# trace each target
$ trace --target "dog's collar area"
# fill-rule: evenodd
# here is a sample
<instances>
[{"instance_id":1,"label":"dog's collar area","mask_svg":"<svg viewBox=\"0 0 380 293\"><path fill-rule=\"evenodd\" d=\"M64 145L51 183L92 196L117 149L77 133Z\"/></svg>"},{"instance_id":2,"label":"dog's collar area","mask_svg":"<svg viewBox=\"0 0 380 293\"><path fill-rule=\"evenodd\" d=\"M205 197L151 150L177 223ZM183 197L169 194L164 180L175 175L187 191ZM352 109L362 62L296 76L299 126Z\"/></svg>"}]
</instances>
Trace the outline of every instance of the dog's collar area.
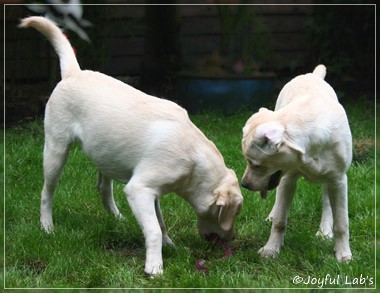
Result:
<instances>
[{"instance_id":1,"label":"dog's collar area","mask_svg":"<svg viewBox=\"0 0 380 293\"><path fill-rule=\"evenodd\" d=\"M268 188L266 189L271 190L277 187L280 181L281 176L282 174L281 170L280 170L276 172L272 175L271 176L268 184Z\"/></svg>"}]
</instances>

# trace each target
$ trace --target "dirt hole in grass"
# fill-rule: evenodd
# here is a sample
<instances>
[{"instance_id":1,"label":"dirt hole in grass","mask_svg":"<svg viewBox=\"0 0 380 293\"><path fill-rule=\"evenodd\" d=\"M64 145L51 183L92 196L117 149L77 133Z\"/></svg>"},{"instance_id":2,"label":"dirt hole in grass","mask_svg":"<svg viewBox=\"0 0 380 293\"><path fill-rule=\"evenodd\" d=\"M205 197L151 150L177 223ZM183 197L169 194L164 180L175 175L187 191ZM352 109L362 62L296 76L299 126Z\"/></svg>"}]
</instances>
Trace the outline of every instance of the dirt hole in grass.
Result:
<instances>
[{"instance_id":1,"label":"dirt hole in grass","mask_svg":"<svg viewBox=\"0 0 380 293\"><path fill-rule=\"evenodd\" d=\"M126 256L138 256L142 254L144 250L144 244L143 240L138 238L124 239L117 237L114 238L109 236L101 240L101 245L102 249L109 253L114 254L116 254Z\"/></svg>"},{"instance_id":2,"label":"dirt hole in grass","mask_svg":"<svg viewBox=\"0 0 380 293\"><path fill-rule=\"evenodd\" d=\"M368 159L370 159L374 158L374 153L375 141L372 139L357 139L359 140L354 140L353 145L353 161L360 162L362 162Z\"/></svg>"},{"instance_id":3,"label":"dirt hole in grass","mask_svg":"<svg viewBox=\"0 0 380 293\"><path fill-rule=\"evenodd\" d=\"M43 272L45 269L47 265L44 261L40 260L30 260L26 262L25 267L26 269L31 271L31 272L35 274L39 274Z\"/></svg>"}]
</instances>

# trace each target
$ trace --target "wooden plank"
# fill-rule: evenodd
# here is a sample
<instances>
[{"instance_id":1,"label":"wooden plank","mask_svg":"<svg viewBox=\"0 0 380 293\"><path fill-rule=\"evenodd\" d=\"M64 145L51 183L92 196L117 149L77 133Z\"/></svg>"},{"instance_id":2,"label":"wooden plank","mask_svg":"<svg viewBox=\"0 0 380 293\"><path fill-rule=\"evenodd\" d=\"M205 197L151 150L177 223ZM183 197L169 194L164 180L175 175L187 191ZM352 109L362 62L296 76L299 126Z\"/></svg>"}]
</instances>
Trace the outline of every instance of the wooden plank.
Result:
<instances>
[{"instance_id":1,"label":"wooden plank","mask_svg":"<svg viewBox=\"0 0 380 293\"><path fill-rule=\"evenodd\" d=\"M304 50L293 50L291 51L282 51L278 52L276 60L276 69L279 70L286 68L293 67L301 67L305 65L306 64L307 52Z\"/></svg>"},{"instance_id":2,"label":"wooden plank","mask_svg":"<svg viewBox=\"0 0 380 293\"><path fill-rule=\"evenodd\" d=\"M216 35L212 36L207 36L196 35L192 36L187 36L182 38L182 50L188 54L195 53L202 53L211 52L215 50L219 50L220 37ZM272 34L270 38L272 44L273 50L277 51L284 50L306 50L307 46L306 40L306 36L302 33L279 33L275 34Z\"/></svg>"},{"instance_id":3,"label":"wooden plank","mask_svg":"<svg viewBox=\"0 0 380 293\"><path fill-rule=\"evenodd\" d=\"M267 15L265 16L261 16L260 19L262 23L267 30L272 33L296 33L305 32L307 24L310 20L310 17L306 15L296 15L292 16L282 15Z\"/></svg>"},{"instance_id":4,"label":"wooden plank","mask_svg":"<svg viewBox=\"0 0 380 293\"><path fill-rule=\"evenodd\" d=\"M104 11L105 18L110 19L115 19L134 18L141 18L145 17L145 5L138 4L130 5L125 4L127 3L121 3L123 4L115 5L100 5ZM127 4L134 4L129 1L129 3Z\"/></svg>"},{"instance_id":5,"label":"wooden plank","mask_svg":"<svg viewBox=\"0 0 380 293\"><path fill-rule=\"evenodd\" d=\"M210 17L208 16L206 17L190 17L182 18L181 23L181 34L186 36L187 35L201 35L220 34L220 24L218 19L214 17Z\"/></svg>"},{"instance_id":6,"label":"wooden plank","mask_svg":"<svg viewBox=\"0 0 380 293\"><path fill-rule=\"evenodd\" d=\"M210 53L215 50L218 50L220 47L220 36L216 35L205 36L203 35L192 35L194 36L189 36L183 37L181 41L182 49L185 53L185 54L202 53Z\"/></svg>"},{"instance_id":7,"label":"wooden plank","mask_svg":"<svg viewBox=\"0 0 380 293\"><path fill-rule=\"evenodd\" d=\"M179 9L181 17L202 17L206 16L207 17L212 16L216 16L217 14L217 7L214 5L185 5L189 3L179 5Z\"/></svg>"},{"instance_id":8,"label":"wooden plank","mask_svg":"<svg viewBox=\"0 0 380 293\"><path fill-rule=\"evenodd\" d=\"M91 34L92 35L103 38L114 37L143 37L145 33L146 27L145 29L145 24L142 20L131 18L122 18L124 19L101 20L101 22L97 24L94 24L94 26L88 30L91 38Z\"/></svg>"},{"instance_id":9,"label":"wooden plank","mask_svg":"<svg viewBox=\"0 0 380 293\"><path fill-rule=\"evenodd\" d=\"M272 34L272 38L271 38L273 49L276 51L280 51L285 50L289 51L294 50L306 50L308 45L306 41L307 39L306 35L302 33L279 33L275 34Z\"/></svg>"},{"instance_id":10,"label":"wooden plank","mask_svg":"<svg viewBox=\"0 0 380 293\"><path fill-rule=\"evenodd\" d=\"M301 14L310 14L313 9L313 0L301 1L304 3L291 3L296 1L289 1L285 4L242 4L253 11L258 14L286 14L290 15ZM180 12L183 17L206 16L211 16L218 17L218 10L217 5L184 5L180 5ZM238 5L229 5L233 7Z\"/></svg>"},{"instance_id":11,"label":"wooden plank","mask_svg":"<svg viewBox=\"0 0 380 293\"><path fill-rule=\"evenodd\" d=\"M27 13L31 14L29 10L23 5L4 5L4 15L1 15L1 20L4 20L5 22L17 20L20 15L27 15Z\"/></svg>"},{"instance_id":12,"label":"wooden plank","mask_svg":"<svg viewBox=\"0 0 380 293\"><path fill-rule=\"evenodd\" d=\"M308 16L304 15L287 16L287 15L261 15L257 17L267 31L272 33L283 32L296 32L305 31L305 27L310 19ZM181 22L181 33L184 35L193 35L200 34L204 35L213 34L220 34L221 30L219 20L213 17L192 17L190 18L183 18Z\"/></svg>"},{"instance_id":13,"label":"wooden plank","mask_svg":"<svg viewBox=\"0 0 380 293\"><path fill-rule=\"evenodd\" d=\"M142 37L134 37L130 38L126 37L124 38L117 38L105 39L106 45L108 49L109 55L110 53L113 57L129 55L133 55L136 56L141 55L144 50L144 38Z\"/></svg>"},{"instance_id":14,"label":"wooden plank","mask_svg":"<svg viewBox=\"0 0 380 293\"><path fill-rule=\"evenodd\" d=\"M111 58L102 71L104 73L113 76L121 76L136 75L140 75L141 73L141 67L142 57L140 56L117 56Z\"/></svg>"},{"instance_id":15,"label":"wooden plank","mask_svg":"<svg viewBox=\"0 0 380 293\"><path fill-rule=\"evenodd\" d=\"M312 12L313 8L313 0L309 0L301 1L302 3L296 3L300 1L294 0L292 1L286 1L286 4L275 4L259 5L255 5L254 9L256 13L261 14L280 15L278 14L295 15L300 14L304 15L308 15Z\"/></svg>"},{"instance_id":16,"label":"wooden plank","mask_svg":"<svg viewBox=\"0 0 380 293\"><path fill-rule=\"evenodd\" d=\"M40 79L48 79L49 71L48 64L45 59L26 59L22 60L16 59L5 59L5 79L7 80L16 79L14 80L25 79L31 79L35 80ZM35 65L38 64L38 66Z\"/></svg>"},{"instance_id":17,"label":"wooden plank","mask_svg":"<svg viewBox=\"0 0 380 293\"><path fill-rule=\"evenodd\" d=\"M90 50L100 50L94 44L103 42L108 49L105 68L106 73L113 75L140 75L140 65L144 52L144 41L145 27L144 23L145 11L145 5L128 5L94 6L84 6L84 18L91 18L94 23L94 27L87 29L91 38L97 38L90 46L95 46ZM278 56L278 68L289 66L289 63L304 63L307 45L304 40L306 25L312 12L313 5L298 5L297 0L290 1L296 5L254 5L252 8L270 32L274 50ZM16 66L14 73L16 78L25 78L32 73L37 79L47 74L42 67L47 67L48 57L56 58L49 43L36 30L20 30L16 28L19 18L26 16L31 13L22 5L5 8L5 47L6 65L10 71L10 66ZM220 28L217 9L216 5L179 5L178 10L181 16L181 44L185 60L196 60L219 48L220 38ZM17 60L22 60L26 67L22 68L21 63L17 64ZM79 54L78 59L83 59L84 63L86 57ZM135 0L133 4L142 4L142 2ZM24 70L29 67L33 69ZM180 0L180 4L185 1Z\"/></svg>"},{"instance_id":18,"label":"wooden plank","mask_svg":"<svg viewBox=\"0 0 380 293\"><path fill-rule=\"evenodd\" d=\"M303 15L290 17L282 15L280 16L274 16L260 16L260 20L261 20L266 31L272 34L281 33L293 33L297 34L304 33L307 24L309 20L309 17ZM218 21L216 18L208 17L197 17L195 18L186 18L182 20L181 25L181 33L182 37L194 36L201 35L220 35L220 26Z\"/></svg>"}]
</instances>

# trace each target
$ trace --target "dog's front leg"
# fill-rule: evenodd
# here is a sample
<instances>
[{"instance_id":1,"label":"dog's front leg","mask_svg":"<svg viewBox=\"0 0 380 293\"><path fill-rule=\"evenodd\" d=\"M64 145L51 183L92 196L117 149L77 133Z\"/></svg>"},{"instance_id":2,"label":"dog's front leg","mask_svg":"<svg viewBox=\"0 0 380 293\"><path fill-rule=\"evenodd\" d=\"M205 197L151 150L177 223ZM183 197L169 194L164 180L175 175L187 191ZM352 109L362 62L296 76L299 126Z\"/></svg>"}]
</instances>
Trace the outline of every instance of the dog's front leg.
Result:
<instances>
[{"instance_id":1,"label":"dog's front leg","mask_svg":"<svg viewBox=\"0 0 380 293\"><path fill-rule=\"evenodd\" d=\"M269 238L265 246L261 248L258 252L261 256L266 257L275 257L280 251L282 244L283 246L286 226L289 209L296 190L296 184L298 177L291 175L285 175L281 180L276 192L276 201L274 209L275 209L275 213L273 213L271 233Z\"/></svg>"},{"instance_id":2,"label":"dog's front leg","mask_svg":"<svg viewBox=\"0 0 380 293\"><path fill-rule=\"evenodd\" d=\"M278 206L281 205L281 199L277 197L278 192L277 194L278 189L277 189L275 197L275 202L273 206L271 211L265 220L269 222L272 222L277 213Z\"/></svg>"},{"instance_id":3,"label":"dog's front leg","mask_svg":"<svg viewBox=\"0 0 380 293\"><path fill-rule=\"evenodd\" d=\"M163 274L162 247L162 232L156 215L155 206L156 192L150 188L148 188L132 179L126 186L124 190L129 204L133 213L137 220L143 232L145 239L146 254L145 267L145 273L152 275Z\"/></svg>"},{"instance_id":4,"label":"dog's front leg","mask_svg":"<svg viewBox=\"0 0 380 293\"><path fill-rule=\"evenodd\" d=\"M278 208L279 209L281 209L282 201L281 195L278 191L278 188L277 188L275 200L275 202L270 213L269 214L266 219L266 221L272 222L274 217L276 216ZM286 174L288 175L284 175L284 177L280 180L290 180L285 178L287 178L287 176L291 176L295 182L295 184L299 177L299 176L295 174L290 175ZM294 191L290 190L288 191L294 193L295 191L296 186L294 186ZM289 187L290 189L290 186Z\"/></svg>"},{"instance_id":5,"label":"dog's front leg","mask_svg":"<svg viewBox=\"0 0 380 293\"><path fill-rule=\"evenodd\" d=\"M336 259L340 262L345 261L349 261L352 259L352 255L349 244L349 224L348 220L347 185L347 177L345 174L341 179L327 183L327 190L329 197L331 205L334 223L333 227L335 239L335 246L334 250Z\"/></svg>"}]
</instances>

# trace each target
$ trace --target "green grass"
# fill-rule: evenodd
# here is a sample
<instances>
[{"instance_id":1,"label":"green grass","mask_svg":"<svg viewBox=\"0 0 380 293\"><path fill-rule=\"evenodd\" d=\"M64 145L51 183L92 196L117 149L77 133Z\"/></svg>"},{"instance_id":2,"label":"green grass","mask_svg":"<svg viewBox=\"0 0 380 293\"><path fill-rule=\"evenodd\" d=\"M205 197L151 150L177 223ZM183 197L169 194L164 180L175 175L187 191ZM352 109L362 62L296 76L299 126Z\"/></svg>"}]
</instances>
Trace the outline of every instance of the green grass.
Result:
<instances>
[{"instance_id":1,"label":"green grass","mask_svg":"<svg viewBox=\"0 0 380 293\"><path fill-rule=\"evenodd\" d=\"M213 261L207 274L195 270L195 260L208 256L211 261L221 256L221 250L210 246L197 235L196 217L190 206L181 198L173 194L166 195L161 201L162 211L172 239L178 248L163 247L164 275L150 280L143 273L145 255L143 235L129 208L120 183L114 183L115 200L126 219L121 222L104 211L95 186L97 170L84 155L78 145L72 149L56 194L53 210L55 233L49 236L40 230L39 219L39 198L43 181L42 172L43 128L41 120L14 127L6 131L5 188L5 288L317 288L320 284L305 284L309 276L312 283L329 276L339 284L326 284L322 287L343 288L374 288L369 279L375 280L375 182L374 147L375 133L374 107L370 103L361 101L348 106L347 110L355 142L363 140L373 142L360 145L360 151L349 171L349 208L351 243L354 260L348 264L337 263L333 255L333 242L315 237L321 214L321 187L301 180L291 209L284 247L277 259L263 260L256 251L267 242L271 225L264 220L270 211L274 201L274 191L267 200L262 200L258 194L242 190L245 199L243 209L236 222L236 238L231 244L235 251L232 257L224 261ZM246 165L241 154L241 129L251 113L243 112L226 117L217 113L205 113L192 116L193 120L218 147L225 159L227 165L235 170L240 179ZM298 276L305 279L298 285L292 281ZM366 278L364 284L360 284L361 277Z\"/></svg>"}]
</instances>

